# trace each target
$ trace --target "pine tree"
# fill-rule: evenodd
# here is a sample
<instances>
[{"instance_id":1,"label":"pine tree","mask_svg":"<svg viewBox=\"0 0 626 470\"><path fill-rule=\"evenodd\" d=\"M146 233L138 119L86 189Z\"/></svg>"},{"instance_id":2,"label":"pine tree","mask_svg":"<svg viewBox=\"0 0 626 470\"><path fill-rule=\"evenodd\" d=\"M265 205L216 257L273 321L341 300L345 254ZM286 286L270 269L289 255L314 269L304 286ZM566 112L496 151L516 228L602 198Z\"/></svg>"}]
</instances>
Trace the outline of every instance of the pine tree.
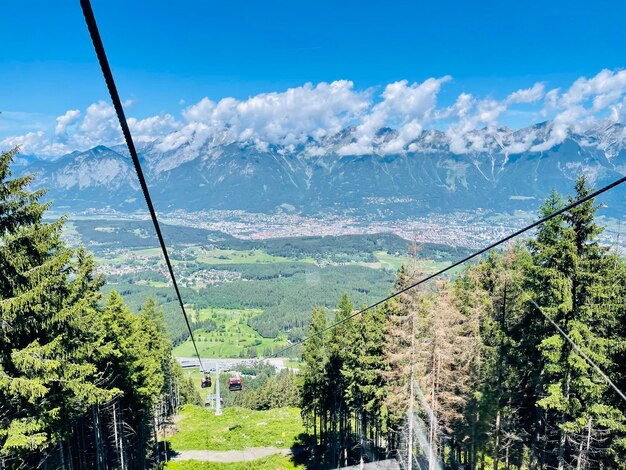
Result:
<instances>
[{"instance_id":1,"label":"pine tree","mask_svg":"<svg viewBox=\"0 0 626 470\"><path fill-rule=\"evenodd\" d=\"M314 439L317 445L318 433L318 421L324 412L324 404L327 387L326 369L328 358L326 349L327 345L327 333L321 333L327 326L327 310L320 308L313 308L311 322L308 332L309 336L316 335L305 343L303 348L302 359L305 364L303 372L302 405L302 414L305 422L313 424Z\"/></svg>"},{"instance_id":2,"label":"pine tree","mask_svg":"<svg viewBox=\"0 0 626 470\"><path fill-rule=\"evenodd\" d=\"M348 405L346 399L346 391L349 385L343 372L347 351L350 346L351 331L355 322L354 318L350 318L354 309L352 301L347 294L343 294L337 306L335 321L340 323L330 332L328 358L326 365L327 386L326 395L324 421L322 427L325 431L327 442L327 446L330 451L329 459L332 465L339 461L345 464L349 457L349 451L352 447L351 437L352 429L352 422Z\"/></svg>"},{"instance_id":3,"label":"pine tree","mask_svg":"<svg viewBox=\"0 0 626 470\"><path fill-rule=\"evenodd\" d=\"M604 370L614 381L620 390L626 391L626 261L620 253L611 253L611 293L603 304L596 308L612 312L613 324L606 325L611 331L609 337L614 343L612 350L612 365ZM613 467L626 470L626 425L616 429L608 442L606 454L601 461L606 468ZM609 389L606 399L606 404L620 410L622 414L626 412L626 406L621 396Z\"/></svg>"},{"instance_id":4,"label":"pine tree","mask_svg":"<svg viewBox=\"0 0 626 470\"><path fill-rule=\"evenodd\" d=\"M144 328L154 329L154 339L150 346L155 356L159 358L161 366L160 368L163 379L163 386L161 392L165 400L164 405L168 415L174 413L177 406L175 392L175 385L176 379L173 370L175 360L172 355L172 344L168 336L165 324L165 316L163 310L159 308L153 298L149 297L141 308L139 315L140 323L145 324Z\"/></svg>"},{"instance_id":5,"label":"pine tree","mask_svg":"<svg viewBox=\"0 0 626 470\"><path fill-rule=\"evenodd\" d=\"M383 421L385 417L381 411L383 406L385 391L383 379L386 366L384 362L383 342L385 313L383 309L374 309L359 316L357 321L352 322L347 330L347 341L344 348L344 359L341 372L345 386L345 395L346 405L359 420L360 434L360 461L363 462L367 444L367 434L375 434L381 430Z\"/></svg>"},{"instance_id":6,"label":"pine tree","mask_svg":"<svg viewBox=\"0 0 626 470\"><path fill-rule=\"evenodd\" d=\"M103 277L95 274L94 260L82 246L73 252L61 240L64 218L48 224L42 219L49 205L41 202L45 191L28 191L33 176L12 178L9 166L16 151L0 155L0 345L0 458L3 468L32 468L44 465L50 468L83 468L94 463L96 468L145 468L147 451L150 442L154 408L163 404L165 396L174 396L175 380L181 380L182 372L172 361L171 344L166 336L162 312L149 300L139 315L130 312L119 295L113 293L104 307L100 305ZM173 400L165 413L171 413L178 405L178 400ZM113 442L114 450L106 444Z\"/></svg>"},{"instance_id":7,"label":"pine tree","mask_svg":"<svg viewBox=\"0 0 626 470\"><path fill-rule=\"evenodd\" d=\"M614 312L600 308L611 297L610 276L612 261L605 248L600 246L597 239L602 230L595 222L596 205L592 199L567 212L559 222L547 227L538 236L534 252L537 278L543 283L535 291L540 306L575 344L602 369L612 369L612 352L620 342L613 337L610 330L615 323ZM558 440L552 454L557 456L552 464L561 469L588 462L593 454L596 458L603 455L603 439L624 427L624 415L616 408L605 403L608 386L604 380L578 351L559 332L552 329L552 333L541 341L540 348L544 361L545 395L537 404L546 411L548 421L558 433ZM583 198L592 191L583 175L576 180L576 199Z\"/></svg>"},{"instance_id":8,"label":"pine tree","mask_svg":"<svg viewBox=\"0 0 626 470\"><path fill-rule=\"evenodd\" d=\"M465 315L474 316L479 323L479 353L480 363L475 363L468 382L473 395L465 414L468 429L463 431L474 435L478 440L475 444L481 451L481 459L488 453L493 457L493 469L498 469L501 461L520 463L523 455L522 436L526 435L521 429L520 416L518 410L524 395L520 393L519 384L523 382L522 375L529 365L520 361L517 352L520 339L516 334L522 328L523 306L518 285L523 278L522 266L528 254L521 246L514 246L505 253L490 253L486 259L468 269L455 284L457 304ZM457 440L463 436L457 433Z\"/></svg>"},{"instance_id":9,"label":"pine tree","mask_svg":"<svg viewBox=\"0 0 626 470\"><path fill-rule=\"evenodd\" d=\"M458 309L453 293L446 282L440 283L426 314L423 328L418 334L417 352L419 367L422 372L418 381L423 399L424 412L429 431L430 454L427 458L431 468L436 468L436 462L444 455L440 440L450 441L454 433L454 429L461 424L463 416L462 411L472 393L470 377L475 370L474 366L480 359L478 343L478 322L475 316L465 314ZM469 436L475 448L477 439L474 432Z\"/></svg>"},{"instance_id":10,"label":"pine tree","mask_svg":"<svg viewBox=\"0 0 626 470\"><path fill-rule=\"evenodd\" d=\"M68 438L74 420L86 412L90 405L111 399L117 391L101 387L102 377L96 363L106 345L92 327L96 322L99 281L93 277L93 261L80 249L75 259L60 237L64 219L49 223L43 221L43 215L49 205L41 202L45 191L28 191L33 175L13 178L9 167L16 150L0 155L0 274L0 404L0 453L20 461L35 463L46 458L56 446ZM61 446L59 459L64 460L64 451Z\"/></svg>"},{"instance_id":11,"label":"pine tree","mask_svg":"<svg viewBox=\"0 0 626 470\"><path fill-rule=\"evenodd\" d=\"M169 342L159 331L158 326L149 318L148 311L138 315L133 314L124 303L122 298L117 292L112 291L100 315L100 326L107 341L116 346L99 366L104 370L108 370L109 385L123 391L114 405L116 411L112 418L120 428L117 435L118 447L118 463L123 459L128 466L138 465L145 460L154 420L155 407L163 395L165 384L164 364L169 353Z\"/></svg>"}]
</instances>

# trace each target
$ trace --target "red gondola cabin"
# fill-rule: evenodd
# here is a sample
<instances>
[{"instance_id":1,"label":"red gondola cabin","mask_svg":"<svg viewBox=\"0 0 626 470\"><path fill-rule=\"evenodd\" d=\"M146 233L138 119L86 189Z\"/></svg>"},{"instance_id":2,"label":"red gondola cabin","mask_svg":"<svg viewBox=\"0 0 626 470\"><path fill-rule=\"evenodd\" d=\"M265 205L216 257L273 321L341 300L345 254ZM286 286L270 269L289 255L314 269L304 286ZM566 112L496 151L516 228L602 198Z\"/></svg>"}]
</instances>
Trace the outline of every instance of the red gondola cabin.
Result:
<instances>
[{"instance_id":1,"label":"red gondola cabin","mask_svg":"<svg viewBox=\"0 0 626 470\"><path fill-rule=\"evenodd\" d=\"M233 377L228 380L228 389L231 391L241 391L243 388L243 383L241 378L235 377Z\"/></svg>"},{"instance_id":2,"label":"red gondola cabin","mask_svg":"<svg viewBox=\"0 0 626 470\"><path fill-rule=\"evenodd\" d=\"M201 387L203 388L207 388L211 386L212 385L212 381L210 375L206 374L201 380Z\"/></svg>"}]
</instances>

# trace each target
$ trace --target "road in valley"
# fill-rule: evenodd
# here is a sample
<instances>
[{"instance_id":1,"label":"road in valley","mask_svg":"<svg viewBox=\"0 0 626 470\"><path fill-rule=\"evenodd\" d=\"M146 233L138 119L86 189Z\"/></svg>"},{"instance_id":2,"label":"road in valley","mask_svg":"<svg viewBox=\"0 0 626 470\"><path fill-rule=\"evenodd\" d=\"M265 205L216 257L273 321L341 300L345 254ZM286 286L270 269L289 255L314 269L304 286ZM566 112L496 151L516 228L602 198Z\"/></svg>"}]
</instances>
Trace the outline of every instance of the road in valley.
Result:
<instances>
[{"instance_id":1,"label":"road in valley","mask_svg":"<svg viewBox=\"0 0 626 470\"><path fill-rule=\"evenodd\" d=\"M219 371L228 371L232 370L239 365L252 365L260 361L268 363L274 366L278 371L286 368L285 362L289 359L285 358L251 359L247 358L202 358L202 364L206 371L214 371L219 364ZM199 362L198 358L188 357L178 357L176 358L183 368L199 367Z\"/></svg>"}]
</instances>

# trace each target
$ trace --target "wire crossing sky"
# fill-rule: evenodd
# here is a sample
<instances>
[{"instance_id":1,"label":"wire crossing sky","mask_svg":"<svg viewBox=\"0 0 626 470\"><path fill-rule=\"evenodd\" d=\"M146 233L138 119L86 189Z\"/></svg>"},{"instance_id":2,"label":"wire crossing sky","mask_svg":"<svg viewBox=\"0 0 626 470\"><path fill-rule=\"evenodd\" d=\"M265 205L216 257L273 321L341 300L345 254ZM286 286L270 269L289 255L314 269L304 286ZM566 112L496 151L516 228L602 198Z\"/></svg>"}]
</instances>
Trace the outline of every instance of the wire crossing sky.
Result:
<instances>
[{"instance_id":1,"label":"wire crossing sky","mask_svg":"<svg viewBox=\"0 0 626 470\"><path fill-rule=\"evenodd\" d=\"M160 226L143 173L122 105L101 38L91 5L89 0L81 0L81 6L83 10L86 22L102 71L103 75L119 120L129 152L131 156L155 230L179 303L191 340L199 362L199 368L206 374L197 346L176 278Z\"/></svg>"}]
</instances>

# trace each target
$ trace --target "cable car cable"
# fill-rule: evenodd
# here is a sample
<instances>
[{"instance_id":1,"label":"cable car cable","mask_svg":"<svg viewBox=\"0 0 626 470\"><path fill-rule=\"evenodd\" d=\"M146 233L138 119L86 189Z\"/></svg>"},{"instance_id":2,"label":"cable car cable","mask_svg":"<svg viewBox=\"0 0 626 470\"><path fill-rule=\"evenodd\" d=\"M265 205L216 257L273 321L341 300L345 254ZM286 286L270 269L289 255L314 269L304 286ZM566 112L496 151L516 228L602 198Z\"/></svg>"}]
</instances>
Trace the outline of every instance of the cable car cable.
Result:
<instances>
[{"instance_id":1,"label":"cable car cable","mask_svg":"<svg viewBox=\"0 0 626 470\"><path fill-rule=\"evenodd\" d=\"M194 348L199 361L202 372L206 374L195 340L173 269L157 217L149 192L123 108L97 25L91 5L90 0L79 0L91 38L102 72L130 154L138 177L139 181L168 269Z\"/></svg>"},{"instance_id":2,"label":"cable car cable","mask_svg":"<svg viewBox=\"0 0 626 470\"><path fill-rule=\"evenodd\" d=\"M358 311L339 321L332 324L316 333L304 338L300 341L290 345L269 356L268 358L275 358L279 355L320 335L355 317L360 315L410 290L463 264L520 235L574 208L585 202L598 196L626 182L626 176L625 176L597 190L582 198L577 200L550 214L539 219L527 226L514 232L503 238L444 268L368 306Z\"/></svg>"}]
</instances>

